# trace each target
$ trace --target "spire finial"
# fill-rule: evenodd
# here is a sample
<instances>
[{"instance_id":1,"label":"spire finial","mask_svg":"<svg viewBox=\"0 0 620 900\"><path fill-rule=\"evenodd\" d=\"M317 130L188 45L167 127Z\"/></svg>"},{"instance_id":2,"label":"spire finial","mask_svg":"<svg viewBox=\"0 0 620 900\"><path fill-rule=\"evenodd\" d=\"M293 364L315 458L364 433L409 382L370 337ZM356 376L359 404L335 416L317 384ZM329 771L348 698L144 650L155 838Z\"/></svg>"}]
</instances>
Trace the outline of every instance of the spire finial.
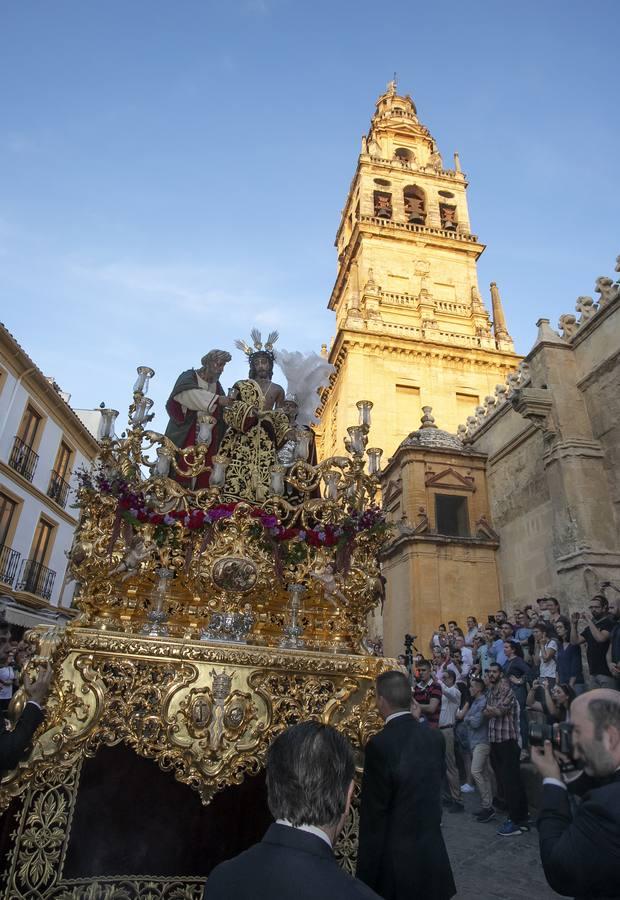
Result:
<instances>
[{"instance_id":1,"label":"spire finial","mask_svg":"<svg viewBox=\"0 0 620 900\"><path fill-rule=\"evenodd\" d=\"M390 95L395 95L397 88L397 74L398 73L394 72L393 80L389 82L387 86L387 90Z\"/></svg>"},{"instance_id":2,"label":"spire finial","mask_svg":"<svg viewBox=\"0 0 620 900\"><path fill-rule=\"evenodd\" d=\"M491 282L490 287L492 303L493 324L495 337L498 340L511 340L510 336L508 332L505 318L502 303L496 282Z\"/></svg>"}]
</instances>

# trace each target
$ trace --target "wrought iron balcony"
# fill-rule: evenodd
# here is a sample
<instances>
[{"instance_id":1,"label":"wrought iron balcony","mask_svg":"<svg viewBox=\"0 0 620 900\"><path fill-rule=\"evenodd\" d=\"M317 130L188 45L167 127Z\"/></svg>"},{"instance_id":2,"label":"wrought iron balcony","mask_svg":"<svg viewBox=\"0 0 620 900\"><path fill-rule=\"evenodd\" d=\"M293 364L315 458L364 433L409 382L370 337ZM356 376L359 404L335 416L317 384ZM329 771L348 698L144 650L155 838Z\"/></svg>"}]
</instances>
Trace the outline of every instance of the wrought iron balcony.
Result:
<instances>
[{"instance_id":1,"label":"wrought iron balcony","mask_svg":"<svg viewBox=\"0 0 620 900\"><path fill-rule=\"evenodd\" d=\"M0 583L10 586L12 586L17 570L21 554L15 550L6 545L0 545Z\"/></svg>"},{"instance_id":2,"label":"wrought iron balcony","mask_svg":"<svg viewBox=\"0 0 620 900\"><path fill-rule=\"evenodd\" d=\"M56 572L44 566L39 562L27 559L22 562L19 578L15 586L16 590L21 590L29 592L49 601L51 598Z\"/></svg>"},{"instance_id":3,"label":"wrought iron balcony","mask_svg":"<svg viewBox=\"0 0 620 900\"><path fill-rule=\"evenodd\" d=\"M66 506L70 486L68 482L60 476L58 472L52 469L50 481L47 493L49 497L64 509Z\"/></svg>"},{"instance_id":4,"label":"wrought iron balcony","mask_svg":"<svg viewBox=\"0 0 620 900\"><path fill-rule=\"evenodd\" d=\"M38 454L29 446L16 436L9 461L9 465L29 481L32 481L39 458Z\"/></svg>"}]
</instances>

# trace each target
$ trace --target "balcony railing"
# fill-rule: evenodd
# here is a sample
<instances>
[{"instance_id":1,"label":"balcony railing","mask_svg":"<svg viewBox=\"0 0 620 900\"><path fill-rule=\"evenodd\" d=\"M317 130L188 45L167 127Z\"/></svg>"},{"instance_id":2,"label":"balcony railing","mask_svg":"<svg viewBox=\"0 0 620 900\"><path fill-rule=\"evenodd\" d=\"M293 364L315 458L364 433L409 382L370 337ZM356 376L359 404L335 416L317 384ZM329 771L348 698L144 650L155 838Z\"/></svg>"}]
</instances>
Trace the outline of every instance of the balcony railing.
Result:
<instances>
[{"instance_id":1,"label":"balcony railing","mask_svg":"<svg viewBox=\"0 0 620 900\"><path fill-rule=\"evenodd\" d=\"M29 446L16 436L9 461L9 465L29 481L32 482L33 478L39 458L38 454Z\"/></svg>"},{"instance_id":2,"label":"balcony railing","mask_svg":"<svg viewBox=\"0 0 620 900\"><path fill-rule=\"evenodd\" d=\"M17 570L21 554L6 545L0 545L0 583L10 586L12 586Z\"/></svg>"},{"instance_id":3,"label":"balcony railing","mask_svg":"<svg viewBox=\"0 0 620 900\"><path fill-rule=\"evenodd\" d=\"M49 497L64 509L66 506L68 495L70 488L69 483L60 476L58 472L52 469L50 481L47 493Z\"/></svg>"},{"instance_id":4,"label":"balcony railing","mask_svg":"<svg viewBox=\"0 0 620 900\"><path fill-rule=\"evenodd\" d=\"M56 572L44 566L39 562L27 559L22 562L19 578L16 585L16 590L21 590L29 592L49 601L51 598Z\"/></svg>"}]
</instances>

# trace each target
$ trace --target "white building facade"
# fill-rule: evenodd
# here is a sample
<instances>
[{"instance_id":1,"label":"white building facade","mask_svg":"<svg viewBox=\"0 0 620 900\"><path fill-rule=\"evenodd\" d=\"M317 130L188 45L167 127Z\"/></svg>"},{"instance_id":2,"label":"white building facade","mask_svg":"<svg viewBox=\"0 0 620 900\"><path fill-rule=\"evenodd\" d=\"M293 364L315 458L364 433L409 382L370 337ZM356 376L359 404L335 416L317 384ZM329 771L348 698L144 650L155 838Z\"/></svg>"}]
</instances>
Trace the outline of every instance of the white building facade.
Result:
<instances>
[{"instance_id":1,"label":"white building facade","mask_svg":"<svg viewBox=\"0 0 620 900\"><path fill-rule=\"evenodd\" d=\"M9 332L0 324L0 612L9 623L29 625L59 617L64 618L71 604L75 584L66 580L67 556L78 520L78 510L71 507L75 500L76 473L82 466L90 466L99 451L99 444L68 404L68 398L50 379L46 378Z\"/></svg>"}]
</instances>

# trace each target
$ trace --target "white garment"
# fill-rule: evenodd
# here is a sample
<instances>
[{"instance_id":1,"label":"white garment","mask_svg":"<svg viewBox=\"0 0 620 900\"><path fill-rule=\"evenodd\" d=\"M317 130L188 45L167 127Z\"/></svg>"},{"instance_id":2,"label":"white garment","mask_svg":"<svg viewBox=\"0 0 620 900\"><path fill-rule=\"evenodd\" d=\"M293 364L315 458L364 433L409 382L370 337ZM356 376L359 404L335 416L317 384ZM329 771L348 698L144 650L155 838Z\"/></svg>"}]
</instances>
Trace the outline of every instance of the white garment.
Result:
<instances>
[{"instance_id":1,"label":"white garment","mask_svg":"<svg viewBox=\"0 0 620 900\"><path fill-rule=\"evenodd\" d=\"M185 412L188 409L210 413L214 408L217 403L217 399L218 395L215 391L216 385L208 382L203 379L196 373L198 387L181 392L175 396L175 400L183 406Z\"/></svg>"},{"instance_id":2,"label":"white garment","mask_svg":"<svg viewBox=\"0 0 620 900\"><path fill-rule=\"evenodd\" d=\"M464 646L461 648L462 668L462 675L467 676L471 670L473 666L473 655L472 650L468 647Z\"/></svg>"},{"instance_id":3,"label":"white garment","mask_svg":"<svg viewBox=\"0 0 620 900\"><path fill-rule=\"evenodd\" d=\"M330 838L323 830L316 826L302 824L298 826L292 824L289 820L281 819L277 819L275 824L283 825L289 827L312 834L313 834L323 840L331 849L332 845Z\"/></svg>"},{"instance_id":4,"label":"white garment","mask_svg":"<svg viewBox=\"0 0 620 900\"><path fill-rule=\"evenodd\" d=\"M555 650L555 655L550 661L546 662L543 659L541 654L539 673L540 678L556 678L557 666L556 657L557 659L558 646L556 641L552 639L543 646L544 651L551 650Z\"/></svg>"},{"instance_id":5,"label":"white garment","mask_svg":"<svg viewBox=\"0 0 620 900\"><path fill-rule=\"evenodd\" d=\"M448 726L454 726L456 719L456 714L459 708L461 699L461 693L459 689L456 685L450 687L443 683L440 684L442 692L442 697L440 713L438 724L440 728Z\"/></svg>"},{"instance_id":6,"label":"white garment","mask_svg":"<svg viewBox=\"0 0 620 900\"><path fill-rule=\"evenodd\" d=\"M11 681L10 685L0 684L0 700L11 699L13 694L13 685L12 683L15 677L14 669L10 666L5 666L0 669L0 679L3 681Z\"/></svg>"}]
</instances>

